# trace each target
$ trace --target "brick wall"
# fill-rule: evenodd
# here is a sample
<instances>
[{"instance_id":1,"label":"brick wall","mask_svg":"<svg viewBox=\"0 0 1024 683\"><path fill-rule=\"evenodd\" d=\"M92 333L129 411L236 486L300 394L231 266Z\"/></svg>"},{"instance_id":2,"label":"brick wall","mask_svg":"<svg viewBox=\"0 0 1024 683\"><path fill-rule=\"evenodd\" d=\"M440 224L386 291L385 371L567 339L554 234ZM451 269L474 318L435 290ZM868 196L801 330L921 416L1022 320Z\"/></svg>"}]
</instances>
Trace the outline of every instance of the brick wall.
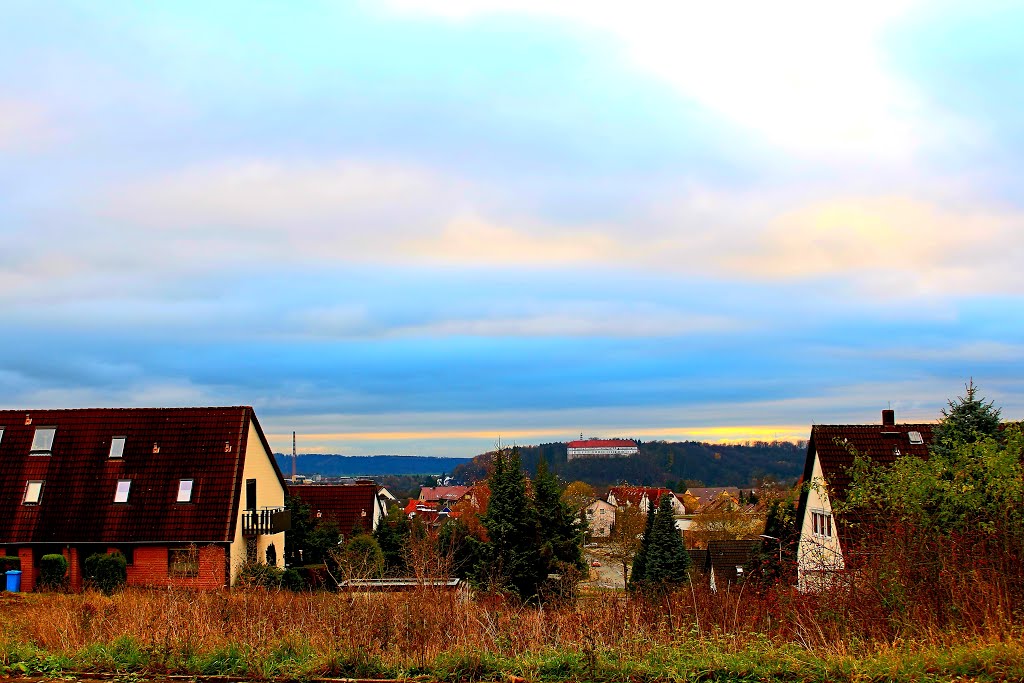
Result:
<instances>
[{"instance_id":1,"label":"brick wall","mask_svg":"<svg viewBox=\"0 0 1024 683\"><path fill-rule=\"evenodd\" d=\"M21 580L21 590L24 592L29 592L33 590L37 579L37 574L33 558L33 550L29 547L23 547L18 549L17 553L20 559L22 575Z\"/></svg>"},{"instance_id":2,"label":"brick wall","mask_svg":"<svg viewBox=\"0 0 1024 683\"><path fill-rule=\"evenodd\" d=\"M65 548L62 553L68 561L68 574L69 586L72 591L81 591L83 587L83 578L81 568L81 559L79 550L75 546L69 549Z\"/></svg>"},{"instance_id":3,"label":"brick wall","mask_svg":"<svg viewBox=\"0 0 1024 683\"><path fill-rule=\"evenodd\" d=\"M225 570L226 562L225 550L224 546L207 545L195 547L198 557L198 571L196 577L170 577L169 572L169 548L165 546L137 546L134 551L134 560L132 565L128 567L128 585L135 586L163 587L173 586L206 590L214 590L226 586Z\"/></svg>"}]
</instances>

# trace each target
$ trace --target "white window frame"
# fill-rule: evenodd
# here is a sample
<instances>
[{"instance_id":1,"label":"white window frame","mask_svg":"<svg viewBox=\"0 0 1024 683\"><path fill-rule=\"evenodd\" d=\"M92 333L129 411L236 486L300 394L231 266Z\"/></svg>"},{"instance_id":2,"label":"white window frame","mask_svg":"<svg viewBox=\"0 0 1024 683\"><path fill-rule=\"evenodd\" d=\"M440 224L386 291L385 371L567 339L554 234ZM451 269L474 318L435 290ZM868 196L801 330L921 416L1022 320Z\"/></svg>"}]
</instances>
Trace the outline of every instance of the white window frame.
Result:
<instances>
[{"instance_id":1,"label":"white window frame","mask_svg":"<svg viewBox=\"0 0 1024 683\"><path fill-rule=\"evenodd\" d=\"M111 440L111 444L108 456L109 459L123 459L124 448L126 441L126 436L114 436ZM115 448L118 444L120 447Z\"/></svg>"},{"instance_id":2,"label":"white window frame","mask_svg":"<svg viewBox=\"0 0 1024 683\"><path fill-rule=\"evenodd\" d=\"M180 479L178 491L176 499L176 503L191 503L194 490L195 479L188 478L186 479ZM187 490L185 487L187 481ZM183 498L183 493L185 494Z\"/></svg>"},{"instance_id":3,"label":"white window frame","mask_svg":"<svg viewBox=\"0 0 1024 683\"><path fill-rule=\"evenodd\" d=\"M128 479L121 479L117 481L117 486L115 490L114 503L120 504L124 504L128 503L130 495L132 480ZM122 484L127 484L122 488Z\"/></svg>"},{"instance_id":4,"label":"white window frame","mask_svg":"<svg viewBox=\"0 0 1024 683\"><path fill-rule=\"evenodd\" d=\"M814 535L825 538L833 538L833 523L832 514L823 510L812 510L812 530Z\"/></svg>"},{"instance_id":5,"label":"white window frame","mask_svg":"<svg viewBox=\"0 0 1024 683\"><path fill-rule=\"evenodd\" d=\"M4 426L0 426L0 442L2 442L2 439L4 434L5 428Z\"/></svg>"},{"instance_id":6,"label":"white window frame","mask_svg":"<svg viewBox=\"0 0 1024 683\"><path fill-rule=\"evenodd\" d=\"M52 454L52 448L57 427L55 426L41 426L36 428L30 449L30 455L34 455L47 456ZM39 438L48 431L49 435L48 440ZM46 441L45 448L43 441Z\"/></svg>"},{"instance_id":7,"label":"white window frame","mask_svg":"<svg viewBox=\"0 0 1024 683\"><path fill-rule=\"evenodd\" d=\"M36 505L40 504L43 492L45 481L43 480L28 480L26 483L25 490L23 496L23 505ZM36 485L34 498L30 500L30 491L32 491L33 485Z\"/></svg>"}]
</instances>

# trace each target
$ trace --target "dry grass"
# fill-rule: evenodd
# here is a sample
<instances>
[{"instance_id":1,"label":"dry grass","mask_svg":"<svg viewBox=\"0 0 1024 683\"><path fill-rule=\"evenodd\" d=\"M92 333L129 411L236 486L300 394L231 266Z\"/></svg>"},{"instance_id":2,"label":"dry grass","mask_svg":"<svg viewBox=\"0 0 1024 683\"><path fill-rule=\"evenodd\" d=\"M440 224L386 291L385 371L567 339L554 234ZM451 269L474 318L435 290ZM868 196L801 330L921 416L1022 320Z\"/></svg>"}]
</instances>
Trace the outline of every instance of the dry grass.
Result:
<instances>
[{"instance_id":1,"label":"dry grass","mask_svg":"<svg viewBox=\"0 0 1024 683\"><path fill-rule=\"evenodd\" d=\"M871 633L858 622L853 603L837 597L806 597L782 589L759 592L687 590L659 599L637 599L618 594L584 596L573 604L541 609L490 598L471 602L441 591L362 595L255 590L204 593L128 589L109 597L98 594L35 594L6 600L0 636L1 667L11 670L53 672L60 669L135 670L276 677L425 675L436 680L482 680L513 673L531 680L639 680L690 679L700 672L729 672L759 680L874 680L869 671L906 670L920 681L940 673L964 675L971 680L1002 680L1018 671L1023 677L1024 646L1010 614L980 630L967 625L953 629Z\"/></svg>"}]
</instances>

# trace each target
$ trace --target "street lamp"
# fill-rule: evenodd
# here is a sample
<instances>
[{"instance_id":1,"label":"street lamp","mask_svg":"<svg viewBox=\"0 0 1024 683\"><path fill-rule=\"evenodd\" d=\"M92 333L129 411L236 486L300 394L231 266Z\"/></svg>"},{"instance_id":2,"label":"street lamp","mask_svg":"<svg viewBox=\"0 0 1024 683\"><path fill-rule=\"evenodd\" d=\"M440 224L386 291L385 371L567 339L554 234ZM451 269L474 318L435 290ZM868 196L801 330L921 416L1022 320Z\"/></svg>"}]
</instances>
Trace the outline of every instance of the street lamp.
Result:
<instances>
[{"instance_id":1,"label":"street lamp","mask_svg":"<svg viewBox=\"0 0 1024 683\"><path fill-rule=\"evenodd\" d=\"M781 567L782 561L782 550L781 539L776 537L764 534L760 534L759 537L763 539L775 541L778 543L779 553L779 562Z\"/></svg>"}]
</instances>

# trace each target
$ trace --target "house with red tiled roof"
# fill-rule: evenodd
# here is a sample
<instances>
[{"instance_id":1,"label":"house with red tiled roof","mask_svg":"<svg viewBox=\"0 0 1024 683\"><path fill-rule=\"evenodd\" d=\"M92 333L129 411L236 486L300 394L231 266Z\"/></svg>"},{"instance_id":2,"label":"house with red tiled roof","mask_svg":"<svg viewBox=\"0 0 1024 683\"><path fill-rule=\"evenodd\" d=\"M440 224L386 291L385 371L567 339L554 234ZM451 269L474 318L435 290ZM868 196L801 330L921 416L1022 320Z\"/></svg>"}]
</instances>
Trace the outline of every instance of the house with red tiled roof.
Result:
<instances>
[{"instance_id":1,"label":"house with red tiled roof","mask_svg":"<svg viewBox=\"0 0 1024 683\"><path fill-rule=\"evenodd\" d=\"M374 481L361 481L350 484L336 484L332 485L310 484L288 485L288 494L309 506L311 519L331 521L337 525L343 539L347 539L360 530L367 533L372 533L387 514L387 503L394 498L381 494L382 489Z\"/></svg>"},{"instance_id":2,"label":"house with red tiled roof","mask_svg":"<svg viewBox=\"0 0 1024 683\"><path fill-rule=\"evenodd\" d=\"M76 590L83 586L83 560L94 553L120 551L128 560L128 585L214 589L232 585L246 561L268 561L280 567L284 560L284 533L291 523L284 506L285 483L251 406L209 408L151 408L0 411L0 553L20 557L23 590L32 590L38 580L39 558L50 553L61 553L69 560L69 585Z\"/></svg>"},{"instance_id":3,"label":"house with red tiled roof","mask_svg":"<svg viewBox=\"0 0 1024 683\"><path fill-rule=\"evenodd\" d=\"M685 508L678 498L670 489L657 487L626 486L614 486L609 489L607 501L617 508L639 506L645 513L651 509L657 507L662 496L669 496L674 515L685 515Z\"/></svg>"},{"instance_id":4,"label":"house with red tiled roof","mask_svg":"<svg viewBox=\"0 0 1024 683\"><path fill-rule=\"evenodd\" d=\"M928 458L928 447L933 437L934 424L896 424L893 410L882 410L882 424L858 425L812 425L802 481L803 485L797 512L800 536L797 554L798 584L801 590L813 590L827 582L831 574L844 568L844 549L854 541L849 525L837 524L832 505L843 499L851 481L849 471L857 454L870 458L874 465L885 467L904 455Z\"/></svg>"},{"instance_id":5,"label":"house with red tiled roof","mask_svg":"<svg viewBox=\"0 0 1024 683\"><path fill-rule=\"evenodd\" d=\"M471 487L467 486L438 486L436 487L422 487L419 497L419 502L440 509L444 507L450 507L467 497L470 492Z\"/></svg>"}]
</instances>

